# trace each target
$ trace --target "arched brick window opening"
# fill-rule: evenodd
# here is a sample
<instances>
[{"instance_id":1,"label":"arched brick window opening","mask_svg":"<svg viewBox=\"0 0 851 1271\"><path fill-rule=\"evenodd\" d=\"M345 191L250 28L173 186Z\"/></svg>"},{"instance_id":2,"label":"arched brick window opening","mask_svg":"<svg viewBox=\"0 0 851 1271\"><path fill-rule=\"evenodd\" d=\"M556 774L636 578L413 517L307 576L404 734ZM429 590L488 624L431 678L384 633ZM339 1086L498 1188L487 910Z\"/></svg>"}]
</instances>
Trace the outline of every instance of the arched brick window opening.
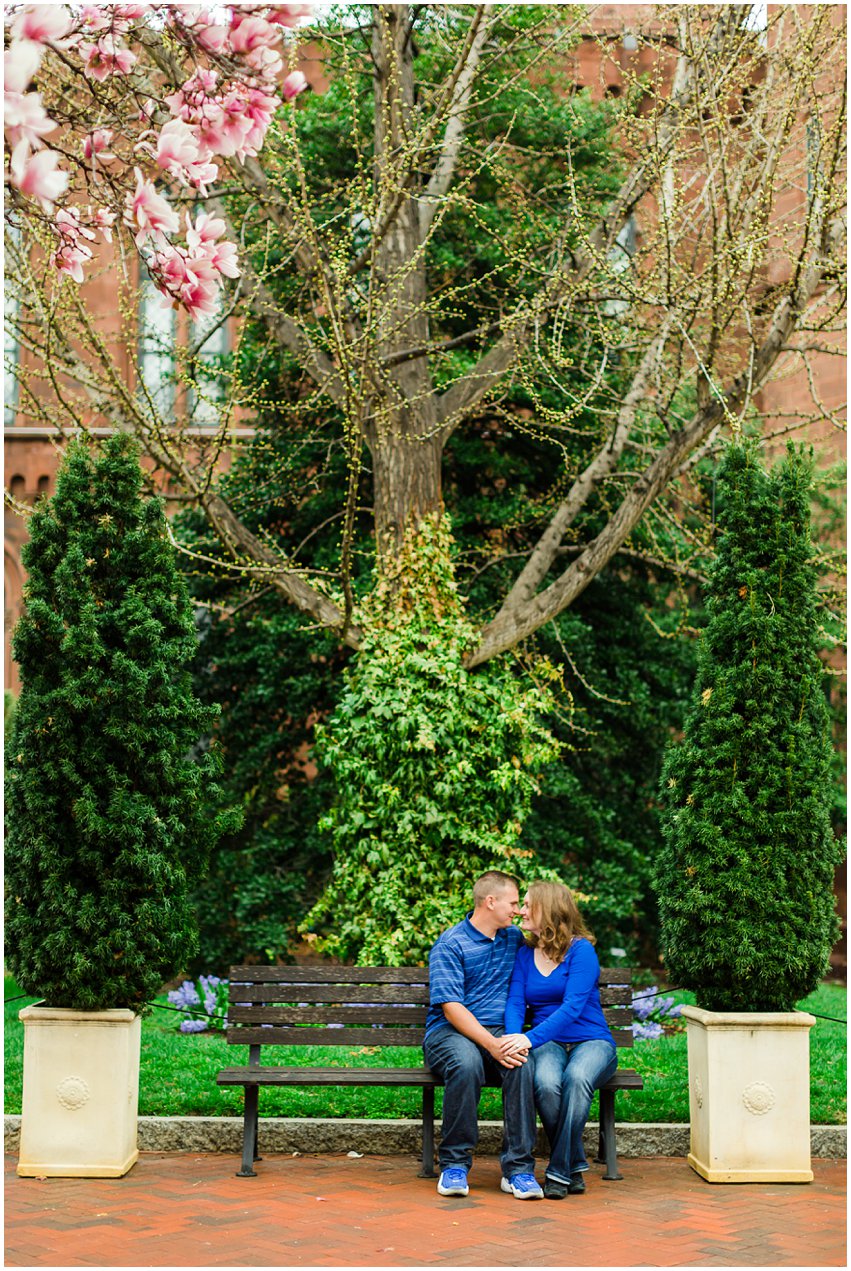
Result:
<instances>
[{"instance_id":1,"label":"arched brick window opening","mask_svg":"<svg viewBox=\"0 0 851 1271\"><path fill-rule=\"evenodd\" d=\"M20 500L24 498L26 494L26 485L25 478L19 474L14 474L11 479L9 486L10 492L13 497Z\"/></svg>"}]
</instances>

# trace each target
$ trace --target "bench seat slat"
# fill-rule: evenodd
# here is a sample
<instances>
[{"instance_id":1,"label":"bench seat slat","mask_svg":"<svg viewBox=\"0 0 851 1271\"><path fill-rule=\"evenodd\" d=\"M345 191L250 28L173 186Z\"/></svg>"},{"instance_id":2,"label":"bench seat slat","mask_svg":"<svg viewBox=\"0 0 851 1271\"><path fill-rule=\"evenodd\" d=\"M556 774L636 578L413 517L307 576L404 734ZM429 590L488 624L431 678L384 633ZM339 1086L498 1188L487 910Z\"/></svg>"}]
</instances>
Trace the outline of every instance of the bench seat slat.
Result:
<instances>
[{"instance_id":1,"label":"bench seat slat","mask_svg":"<svg viewBox=\"0 0 851 1271\"><path fill-rule=\"evenodd\" d=\"M348 1027L330 1028L327 1023L317 1028L292 1026L265 1020L266 1011L244 1012L247 1020L227 1030L226 1039L229 1044L244 1045L294 1045L366 1047L387 1046L422 1047L424 1029L422 1023L414 1021L411 1028L395 1027L391 1024L372 1027ZM616 1045L621 1048L631 1047L633 1043L632 1029L612 1027L612 1034ZM275 1013L273 1007L269 1014Z\"/></svg>"},{"instance_id":2,"label":"bench seat slat","mask_svg":"<svg viewBox=\"0 0 851 1271\"><path fill-rule=\"evenodd\" d=\"M222 1085L345 1085L360 1086L379 1085L408 1086L441 1086L439 1079L427 1068L410 1068L278 1067L238 1067L221 1070L217 1076L217 1084ZM618 1070L610 1081L605 1084L604 1089L643 1089L643 1078L633 1070Z\"/></svg>"},{"instance_id":3,"label":"bench seat slat","mask_svg":"<svg viewBox=\"0 0 851 1271\"><path fill-rule=\"evenodd\" d=\"M219 1085L342 1085L365 1086L373 1085L412 1086L433 1086L439 1084L431 1072L424 1068L366 1068L332 1067L322 1068L278 1067L242 1067L222 1070L216 1077Z\"/></svg>"}]
</instances>

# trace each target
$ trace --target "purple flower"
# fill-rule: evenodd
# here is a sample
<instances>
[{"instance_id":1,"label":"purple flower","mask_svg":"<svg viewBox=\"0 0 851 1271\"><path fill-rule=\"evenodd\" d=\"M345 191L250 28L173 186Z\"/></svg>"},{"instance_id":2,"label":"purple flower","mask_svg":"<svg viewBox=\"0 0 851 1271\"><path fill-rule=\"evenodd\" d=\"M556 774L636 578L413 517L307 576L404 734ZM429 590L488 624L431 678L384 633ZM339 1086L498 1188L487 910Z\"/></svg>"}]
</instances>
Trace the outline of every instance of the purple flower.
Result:
<instances>
[{"instance_id":1,"label":"purple flower","mask_svg":"<svg viewBox=\"0 0 851 1271\"><path fill-rule=\"evenodd\" d=\"M656 1039L662 1035L664 1031L661 1024L653 1021L646 1023L641 1023L634 1021L632 1025L633 1034L635 1039L640 1039L651 1040Z\"/></svg>"},{"instance_id":2,"label":"purple flower","mask_svg":"<svg viewBox=\"0 0 851 1271\"><path fill-rule=\"evenodd\" d=\"M198 1033L207 1029L207 1021L199 1019L184 1019L179 1026L182 1033Z\"/></svg>"},{"instance_id":3,"label":"purple flower","mask_svg":"<svg viewBox=\"0 0 851 1271\"><path fill-rule=\"evenodd\" d=\"M168 998L171 1003L183 1009L200 1005L200 999L194 984L189 980L184 980L182 984L179 988L168 993Z\"/></svg>"}]
</instances>

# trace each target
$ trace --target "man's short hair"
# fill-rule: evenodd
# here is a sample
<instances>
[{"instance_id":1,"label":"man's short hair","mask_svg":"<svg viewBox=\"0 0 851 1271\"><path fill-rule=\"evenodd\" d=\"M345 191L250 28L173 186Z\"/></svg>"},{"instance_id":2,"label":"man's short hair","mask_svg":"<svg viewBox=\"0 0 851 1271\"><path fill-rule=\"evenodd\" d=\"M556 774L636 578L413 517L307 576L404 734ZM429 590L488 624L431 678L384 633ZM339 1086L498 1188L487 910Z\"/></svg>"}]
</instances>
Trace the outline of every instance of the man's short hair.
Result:
<instances>
[{"instance_id":1,"label":"man's short hair","mask_svg":"<svg viewBox=\"0 0 851 1271\"><path fill-rule=\"evenodd\" d=\"M476 907L482 904L489 895L499 895L510 886L519 887L519 880L511 874L497 870L489 870L479 877L474 884L473 891L473 900Z\"/></svg>"}]
</instances>

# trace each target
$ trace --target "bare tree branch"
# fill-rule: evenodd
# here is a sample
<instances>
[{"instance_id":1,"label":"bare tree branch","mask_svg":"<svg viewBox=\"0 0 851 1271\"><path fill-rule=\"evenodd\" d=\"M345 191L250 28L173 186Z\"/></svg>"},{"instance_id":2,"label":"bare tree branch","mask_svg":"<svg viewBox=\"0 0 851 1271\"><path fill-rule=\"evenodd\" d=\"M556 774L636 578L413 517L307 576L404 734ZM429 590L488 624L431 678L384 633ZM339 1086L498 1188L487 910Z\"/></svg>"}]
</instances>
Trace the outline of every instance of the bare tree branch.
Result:
<instances>
[{"instance_id":1,"label":"bare tree branch","mask_svg":"<svg viewBox=\"0 0 851 1271\"><path fill-rule=\"evenodd\" d=\"M579 558L553 584L527 602L522 610L503 611L482 629L480 642L467 661L472 668L522 641L569 606L624 543L652 502L661 494L690 453L700 445L723 418L734 418L757 389L765 382L779 354L819 284L829 260L844 249L846 226L845 217L838 217L824 233L819 251L799 273L795 292L785 298L778 307L766 337L754 360L752 372L740 374L720 400L716 399L696 413L689 425L676 433L633 486L603 530L585 549Z\"/></svg>"}]
</instances>

